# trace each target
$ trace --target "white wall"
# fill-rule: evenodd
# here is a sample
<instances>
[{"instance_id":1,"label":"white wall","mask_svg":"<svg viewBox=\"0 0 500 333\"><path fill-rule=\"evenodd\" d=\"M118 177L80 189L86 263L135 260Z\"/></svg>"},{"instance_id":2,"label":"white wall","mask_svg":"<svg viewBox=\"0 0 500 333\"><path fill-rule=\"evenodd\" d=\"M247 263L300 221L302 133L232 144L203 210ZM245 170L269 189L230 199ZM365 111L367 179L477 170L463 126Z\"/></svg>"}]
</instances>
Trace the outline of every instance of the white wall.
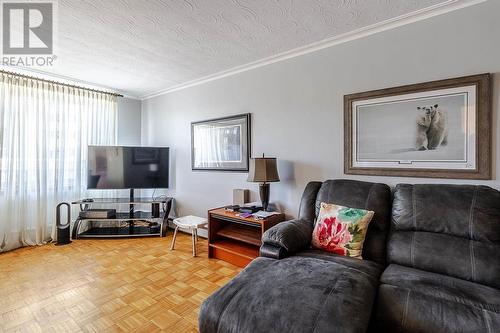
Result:
<instances>
[{"instance_id":1,"label":"white wall","mask_svg":"<svg viewBox=\"0 0 500 333\"><path fill-rule=\"evenodd\" d=\"M141 145L141 101L139 100L123 97L118 97L118 145Z\"/></svg>"},{"instance_id":2,"label":"white wall","mask_svg":"<svg viewBox=\"0 0 500 333\"><path fill-rule=\"evenodd\" d=\"M171 147L171 188L168 193L176 198L179 215L191 214L206 215L206 209L232 203L232 188L249 188L253 190L253 198L257 198L257 184L247 183L245 173L201 172L190 171L190 122L200 120L248 112L252 113L252 145L253 157L262 154L278 157L281 182L271 184L271 201L278 201L289 215L296 215L303 188L308 181L338 178L353 178L362 180L383 182L392 185L402 182L481 183L500 188L497 178L500 166L497 139L500 76L496 75L495 80L493 142L494 180L481 182L406 178L347 176L343 175L343 95L351 93L486 72L500 73L500 45L499 41L500 23L500 1L494 0L482 4L326 49L193 87L142 101L142 143L146 145L167 145Z\"/></svg>"}]
</instances>

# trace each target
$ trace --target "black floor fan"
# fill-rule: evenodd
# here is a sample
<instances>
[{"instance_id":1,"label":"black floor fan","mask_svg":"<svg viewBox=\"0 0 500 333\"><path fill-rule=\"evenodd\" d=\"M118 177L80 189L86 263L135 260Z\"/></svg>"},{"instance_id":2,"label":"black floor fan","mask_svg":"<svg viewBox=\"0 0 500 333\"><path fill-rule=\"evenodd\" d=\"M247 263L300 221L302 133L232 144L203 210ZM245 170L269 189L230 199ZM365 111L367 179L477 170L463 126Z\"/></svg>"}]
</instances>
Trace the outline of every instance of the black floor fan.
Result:
<instances>
[{"instance_id":1,"label":"black floor fan","mask_svg":"<svg viewBox=\"0 0 500 333\"><path fill-rule=\"evenodd\" d=\"M71 243L70 236L70 223L71 219L70 210L70 204L64 202L57 205L56 210L56 218L57 236L56 245L65 245ZM66 206L67 210L66 223L64 224L61 223L61 210L62 206Z\"/></svg>"}]
</instances>

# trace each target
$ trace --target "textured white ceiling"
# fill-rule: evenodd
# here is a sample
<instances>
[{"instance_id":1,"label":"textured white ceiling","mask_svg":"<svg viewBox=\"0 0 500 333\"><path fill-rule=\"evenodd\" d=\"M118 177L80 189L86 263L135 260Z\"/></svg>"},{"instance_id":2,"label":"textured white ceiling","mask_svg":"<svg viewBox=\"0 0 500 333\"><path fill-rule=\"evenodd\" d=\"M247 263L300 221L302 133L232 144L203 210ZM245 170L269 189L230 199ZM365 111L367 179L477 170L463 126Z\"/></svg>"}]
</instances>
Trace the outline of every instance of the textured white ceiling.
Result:
<instances>
[{"instance_id":1,"label":"textured white ceiling","mask_svg":"<svg viewBox=\"0 0 500 333\"><path fill-rule=\"evenodd\" d=\"M328 38L333 37L447 1L443 0L169 0L58 0L58 32L56 50L57 59L53 68L39 68L40 70L112 88L134 96L143 96L206 76Z\"/></svg>"}]
</instances>

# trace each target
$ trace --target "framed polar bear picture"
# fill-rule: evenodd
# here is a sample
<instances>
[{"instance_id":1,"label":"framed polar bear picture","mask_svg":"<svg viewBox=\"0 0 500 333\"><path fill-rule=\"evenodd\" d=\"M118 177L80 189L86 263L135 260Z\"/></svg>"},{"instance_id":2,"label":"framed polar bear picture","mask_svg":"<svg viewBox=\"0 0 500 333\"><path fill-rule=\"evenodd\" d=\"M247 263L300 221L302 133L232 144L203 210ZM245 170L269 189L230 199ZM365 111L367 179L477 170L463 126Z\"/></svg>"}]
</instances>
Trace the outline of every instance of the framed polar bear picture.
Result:
<instances>
[{"instance_id":1,"label":"framed polar bear picture","mask_svg":"<svg viewBox=\"0 0 500 333\"><path fill-rule=\"evenodd\" d=\"M481 74L472 76L450 79L353 94L344 96L344 172L348 174L441 178L482 179L491 179L491 74Z\"/></svg>"}]
</instances>

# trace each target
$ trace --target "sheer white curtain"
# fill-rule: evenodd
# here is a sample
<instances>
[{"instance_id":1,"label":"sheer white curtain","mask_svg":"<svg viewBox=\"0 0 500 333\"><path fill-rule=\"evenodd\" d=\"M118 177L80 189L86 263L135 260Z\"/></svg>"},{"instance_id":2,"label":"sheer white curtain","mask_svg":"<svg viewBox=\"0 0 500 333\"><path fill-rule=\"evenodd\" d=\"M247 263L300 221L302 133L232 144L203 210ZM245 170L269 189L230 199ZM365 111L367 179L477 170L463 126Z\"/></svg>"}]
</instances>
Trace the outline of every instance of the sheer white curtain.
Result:
<instances>
[{"instance_id":1,"label":"sheer white curtain","mask_svg":"<svg viewBox=\"0 0 500 333\"><path fill-rule=\"evenodd\" d=\"M51 240L55 216L55 207L59 201L68 201L84 195L86 191L87 163L87 148L88 144L101 145L116 145L117 100L116 96L29 79L3 73L0 76L0 252L10 250L21 246L42 244Z\"/></svg>"}]
</instances>

